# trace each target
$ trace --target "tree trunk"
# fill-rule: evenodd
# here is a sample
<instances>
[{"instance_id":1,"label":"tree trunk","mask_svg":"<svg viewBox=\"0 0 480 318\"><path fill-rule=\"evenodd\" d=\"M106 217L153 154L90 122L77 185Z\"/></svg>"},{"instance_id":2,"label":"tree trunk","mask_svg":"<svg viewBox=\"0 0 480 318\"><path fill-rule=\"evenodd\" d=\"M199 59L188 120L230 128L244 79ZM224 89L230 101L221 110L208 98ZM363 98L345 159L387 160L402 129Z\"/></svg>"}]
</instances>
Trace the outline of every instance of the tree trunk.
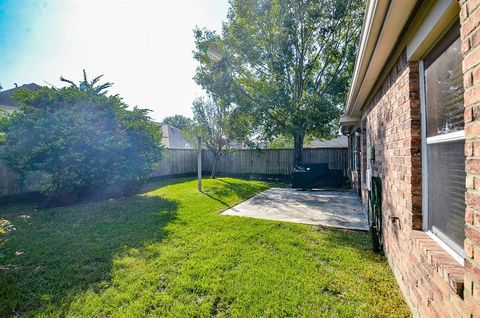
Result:
<instances>
[{"instance_id":1,"label":"tree trunk","mask_svg":"<svg viewBox=\"0 0 480 318\"><path fill-rule=\"evenodd\" d=\"M298 133L294 135L294 167L303 164L303 150L304 138L304 134L302 133Z\"/></svg>"},{"instance_id":2,"label":"tree trunk","mask_svg":"<svg viewBox=\"0 0 480 318\"><path fill-rule=\"evenodd\" d=\"M213 158L212 168L211 175L211 179L215 179L216 177L216 172L217 160L218 162L217 156L214 155Z\"/></svg>"}]
</instances>

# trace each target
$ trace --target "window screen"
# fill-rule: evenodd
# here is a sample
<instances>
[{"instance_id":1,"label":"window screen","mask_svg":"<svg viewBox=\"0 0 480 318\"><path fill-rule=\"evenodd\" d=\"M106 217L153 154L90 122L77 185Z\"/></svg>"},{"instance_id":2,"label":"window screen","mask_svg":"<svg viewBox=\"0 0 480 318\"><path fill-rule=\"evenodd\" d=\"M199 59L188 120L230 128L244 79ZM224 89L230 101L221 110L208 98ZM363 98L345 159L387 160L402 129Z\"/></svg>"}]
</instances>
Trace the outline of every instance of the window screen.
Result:
<instances>
[{"instance_id":1,"label":"window screen","mask_svg":"<svg viewBox=\"0 0 480 318\"><path fill-rule=\"evenodd\" d=\"M465 170L464 141L454 141L456 142L437 143L428 145L428 188L429 224L434 233L439 231L460 246L463 246L463 242L465 238L464 230L465 218Z\"/></svg>"},{"instance_id":2,"label":"window screen","mask_svg":"<svg viewBox=\"0 0 480 318\"><path fill-rule=\"evenodd\" d=\"M465 236L464 228L465 220L465 169L464 140L450 137L464 129L464 115L462 58L460 44L458 24L441 41L424 60L426 123L427 165L428 177L427 175L428 228L436 234L456 251L461 250Z\"/></svg>"},{"instance_id":3,"label":"window screen","mask_svg":"<svg viewBox=\"0 0 480 318\"><path fill-rule=\"evenodd\" d=\"M426 98L427 116L427 137L446 134L464 129L463 80L463 74L461 62L461 43L458 37L434 60L429 62L425 72ZM434 49L434 53L438 54ZM431 59L427 58L427 61Z\"/></svg>"}]
</instances>

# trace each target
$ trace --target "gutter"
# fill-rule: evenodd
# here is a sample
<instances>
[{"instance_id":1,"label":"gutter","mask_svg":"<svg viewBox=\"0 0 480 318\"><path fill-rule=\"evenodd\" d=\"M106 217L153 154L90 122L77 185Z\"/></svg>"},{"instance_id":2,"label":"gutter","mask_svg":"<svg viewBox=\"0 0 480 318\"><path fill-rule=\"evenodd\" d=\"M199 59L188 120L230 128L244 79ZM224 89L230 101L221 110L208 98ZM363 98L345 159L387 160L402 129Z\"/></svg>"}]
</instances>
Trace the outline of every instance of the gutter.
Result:
<instances>
[{"instance_id":1,"label":"gutter","mask_svg":"<svg viewBox=\"0 0 480 318\"><path fill-rule=\"evenodd\" d=\"M391 53L394 49L404 27L414 8L417 1L413 0L369 0L367 4L366 17L362 29L362 33L360 45L358 52L352 81L344 114L339 121L344 128L350 127L358 123L361 115L360 110L364 105L380 75Z\"/></svg>"},{"instance_id":2,"label":"gutter","mask_svg":"<svg viewBox=\"0 0 480 318\"><path fill-rule=\"evenodd\" d=\"M349 114L349 105L351 105L354 98L354 88L358 85L360 73L360 69L363 64L369 39L372 33L372 27L375 15L379 15L383 16L382 23L382 27L385 19L385 12L380 12L379 14L378 1L376 0L368 0L367 3L364 23L362 27L362 34L359 48L357 54L353 77L351 87L349 93L345 114ZM380 33L377 33L374 46L376 46ZM367 64L368 66L371 61L372 52L370 52L369 60ZM390 4L390 0L388 0L388 5Z\"/></svg>"}]
</instances>

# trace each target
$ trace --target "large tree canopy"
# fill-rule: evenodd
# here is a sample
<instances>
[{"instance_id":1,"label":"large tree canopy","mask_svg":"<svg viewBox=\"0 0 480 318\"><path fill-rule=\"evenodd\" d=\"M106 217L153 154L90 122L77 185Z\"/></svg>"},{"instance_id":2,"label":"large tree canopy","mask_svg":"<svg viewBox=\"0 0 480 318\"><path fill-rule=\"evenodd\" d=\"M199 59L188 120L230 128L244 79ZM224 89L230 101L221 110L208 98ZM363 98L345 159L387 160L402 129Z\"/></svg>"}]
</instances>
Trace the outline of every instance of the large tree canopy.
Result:
<instances>
[{"instance_id":1,"label":"large tree canopy","mask_svg":"<svg viewBox=\"0 0 480 318\"><path fill-rule=\"evenodd\" d=\"M16 112L0 121L0 131L6 135L2 157L11 169L23 175L29 172L38 171L46 173L48 177L41 190L53 200L64 203L90 195L110 195L121 194L130 191L148 177L161 158L161 129L151 121L146 110L135 108L130 111L118 96L108 96L94 86L86 89L73 85L66 88L42 88L35 92L20 90L15 96L21 105L20 111Z\"/></svg>"},{"instance_id":2,"label":"large tree canopy","mask_svg":"<svg viewBox=\"0 0 480 318\"><path fill-rule=\"evenodd\" d=\"M295 164L301 164L303 143L306 135L327 139L338 132L338 121L341 107L345 101L348 87L353 68L363 11L363 0L344 1L324 0L315 1L299 0L231 0L229 13L221 35L205 29L196 29L194 33L196 46L194 56L199 62L195 79L215 99L221 99L225 102L235 104L249 116L253 133L260 133L264 136L271 137L281 135L293 137L295 146Z\"/></svg>"}]
</instances>

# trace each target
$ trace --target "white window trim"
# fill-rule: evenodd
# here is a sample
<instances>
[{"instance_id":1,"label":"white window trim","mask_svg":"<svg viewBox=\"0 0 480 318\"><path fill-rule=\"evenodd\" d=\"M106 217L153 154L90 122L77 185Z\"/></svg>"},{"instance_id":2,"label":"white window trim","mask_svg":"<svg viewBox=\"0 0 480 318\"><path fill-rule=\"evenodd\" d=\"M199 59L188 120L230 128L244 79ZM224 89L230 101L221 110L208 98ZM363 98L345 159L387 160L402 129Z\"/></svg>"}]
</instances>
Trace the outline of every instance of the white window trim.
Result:
<instances>
[{"instance_id":1,"label":"white window trim","mask_svg":"<svg viewBox=\"0 0 480 318\"><path fill-rule=\"evenodd\" d=\"M435 233L431 231L425 231L427 235L431 238L438 244L456 261L462 266L464 266L464 257L465 259L464 253L462 254L459 253L448 245L442 239L449 239L445 236L444 235L441 240L440 236L442 235L438 235L442 232L438 233L439 232ZM458 245L456 244L452 242L452 244Z\"/></svg>"},{"instance_id":2,"label":"white window trim","mask_svg":"<svg viewBox=\"0 0 480 318\"><path fill-rule=\"evenodd\" d=\"M460 130L462 131L458 131L446 134L429 137L426 137L426 140L427 144L431 144L442 143L457 141L465 140L465 130Z\"/></svg>"},{"instance_id":3,"label":"white window trim","mask_svg":"<svg viewBox=\"0 0 480 318\"><path fill-rule=\"evenodd\" d=\"M427 144L443 143L455 141L459 141L465 139L465 134L464 130L442 135L427 138L426 133L427 116L426 116L425 75L424 63L423 59L419 61L419 75L420 79L419 84L421 112L421 132L422 146L421 148L422 160L422 227L424 232L425 232L433 239L449 254L461 265L464 266L465 253L462 247L450 240L449 238L439 231L432 232L429 228L428 215L428 169ZM452 246L457 248L452 248Z\"/></svg>"}]
</instances>

